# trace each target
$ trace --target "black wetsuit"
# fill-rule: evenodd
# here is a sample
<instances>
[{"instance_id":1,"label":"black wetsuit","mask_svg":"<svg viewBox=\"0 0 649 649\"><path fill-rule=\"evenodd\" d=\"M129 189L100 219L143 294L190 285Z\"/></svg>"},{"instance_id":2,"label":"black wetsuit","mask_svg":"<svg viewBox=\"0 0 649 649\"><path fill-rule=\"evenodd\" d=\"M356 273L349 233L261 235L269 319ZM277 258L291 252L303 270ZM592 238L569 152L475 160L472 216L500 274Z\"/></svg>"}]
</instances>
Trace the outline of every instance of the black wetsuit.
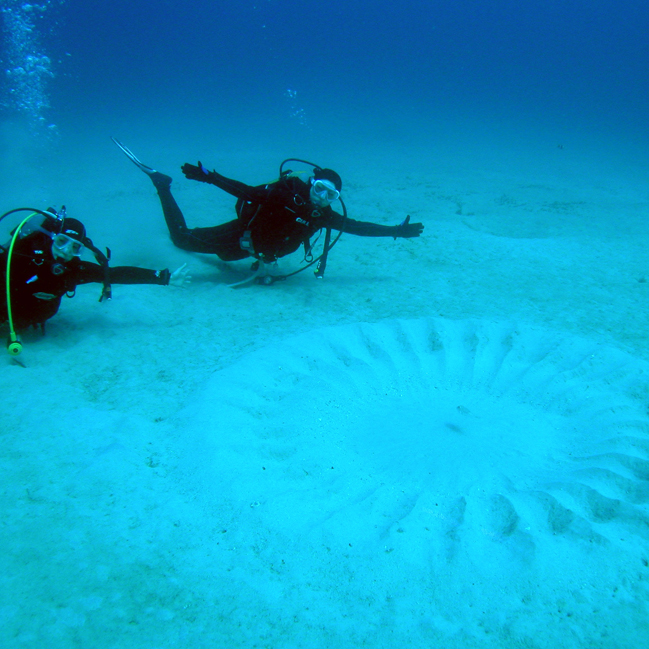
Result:
<instances>
[{"instance_id":1,"label":"black wetsuit","mask_svg":"<svg viewBox=\"0 0 649 649\"><path fill-rule=\"evenodd\" d=\"M178 247L188 251L217 254L222 260L229 261L242 259L251 255L263 257L265 261L271 261L294 252L304 243L308 250L310 238L321 229L326 227L356 235L372 237L398 236L398 226L387 226L345 218L330 207L319 208L310 202L310 186L297 177L288 177L271 184L254 187L225 177L213 171L209 173L203 181L216 186L239 199L237 206L238 219L214 227L188 228L182 213L171 193L169 177L161 174L152 177L160 198L164 215L173 243ZM252 250L242 248L241 241L246 232L250 233Z\"/></svg>"},{"instance_id":2,"label":"black wetsuit","mask_svg":"<svg viewBox=\"0 0 649 649\"><path fill-rule=\"evenodd\" d=\"M11 304L14 327L20 329L33 325L42 324L57 313L63 296L67 294L72 297L77 286L83 284L104 281L104 269L101 265L81 260L76 257L67 262L55 259L51 251L52 243L50 236L41 232L35 232L22 239L17 239L12 252L10 273L11 291ZM109 279L111 284L149 284L168 285L170 276L169 270L158 271L134 267L123 266L109 269ZM6 264L8 251L0 247L0 324L8 319L6 297Z\"/></svg>"}]
</instances>

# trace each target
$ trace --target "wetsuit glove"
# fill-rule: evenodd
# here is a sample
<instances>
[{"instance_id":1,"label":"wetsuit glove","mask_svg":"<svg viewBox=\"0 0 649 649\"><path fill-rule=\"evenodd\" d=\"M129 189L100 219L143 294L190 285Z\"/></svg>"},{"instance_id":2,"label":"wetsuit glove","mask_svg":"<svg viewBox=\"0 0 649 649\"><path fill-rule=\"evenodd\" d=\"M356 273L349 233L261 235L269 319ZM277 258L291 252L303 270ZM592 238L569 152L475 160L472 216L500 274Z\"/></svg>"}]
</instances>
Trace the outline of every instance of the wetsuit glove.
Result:
<instances>
[{"instance_id":1,"label":"wetsuit glove","mask_svg":"<svg viewBox=\"0 0 649 649\"><path fill-rule=\"evenodd\" d=\"M186 163L182 165L181 169L186 178L203 182L210 183L210 172L204 167L200 161L199 161L197 166Z\"/></svg>"},{"instance_id":2,"label":"wetsuit glove","mask_svg":"<svg viewBox=\"0 0 649 649\"><path fill-rule=\"evenodd\" d=\"M399 225L394 227L394 233L393 235L395 239L400 238L412 238L419 237L422 233L425 226L421 223L410 223L410 215L408 215L404 221Z\"/></svg>"}]
</instances>

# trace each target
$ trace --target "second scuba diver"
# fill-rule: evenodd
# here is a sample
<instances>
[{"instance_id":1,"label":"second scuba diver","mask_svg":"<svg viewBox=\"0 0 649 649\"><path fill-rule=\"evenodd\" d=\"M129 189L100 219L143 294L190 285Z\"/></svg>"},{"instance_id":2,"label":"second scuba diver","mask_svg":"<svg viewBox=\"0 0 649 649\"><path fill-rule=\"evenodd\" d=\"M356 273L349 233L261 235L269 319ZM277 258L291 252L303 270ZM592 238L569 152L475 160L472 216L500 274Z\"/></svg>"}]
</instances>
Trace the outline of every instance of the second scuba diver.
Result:
<instances>
[{"instance_id":1,"label":"second scuba diver","mask_svg":"<svg viewBox=\"0 0 649 649\"><path fill-rule=\"evenodd\" d=\"M322 277L328 249L334 244L329 243L331 229L360 236L375 237L412 238L421 236L424 226L420 223L409 223L409 215L400 225L387 226L348 218L341 198L342 182L340 176L332 169L321 168L306 161L295 159L288 160L306 163L314 167L313 175L306 182L287 171L281 165L279 181L255 187L225 177L214 171L208 171L200 162L196 165L184 164L181 169L187 178L214 185L237 198L236 209L237 219L212 227L188 228L183 215L170 190L172 178L144 164L124 145L112 138L133 163L150 177L158 193L164 216L172 241L177 247L191 252L212 253L225 261L239 260L251 256L267 265L295 251L303 244L305 252L305 261L313 263L311 253L311 237L323 228L327 230L324 248L315 277ZM339 200L343 208L343 214L334 211L330 205Z\"/></svg>"},{"instance_id":2,"label":"second scuba diver","mask_svg":"<svg viewBox=\"0 0 649 649\"><path fill-rule=\"evenodd\" d=\"M34 212L13 233L11 242L0 247L0 276L2 283L0 290L0 323L10 321L10 344L16 340L15 331L32 326L40 326L44 331L44 323L58 312L63 296L73 297L78 285L95 282L103 284L100 301L111 298L111 284L151 284L184 286L191 280L185 265L173 272L167 270L151 270L132 266L108 267L108 256L99 251L87 236L84 225L77 219L66 217L64 207L59 214L51 208L47 211L20 208L6 213L2 218L14 212L27 211ZM98 263L87 262L80 258L85 249L92 251ZM19 347L15 347L10 353L16 354L21 353Z\"/></svg>"}]
</instances>

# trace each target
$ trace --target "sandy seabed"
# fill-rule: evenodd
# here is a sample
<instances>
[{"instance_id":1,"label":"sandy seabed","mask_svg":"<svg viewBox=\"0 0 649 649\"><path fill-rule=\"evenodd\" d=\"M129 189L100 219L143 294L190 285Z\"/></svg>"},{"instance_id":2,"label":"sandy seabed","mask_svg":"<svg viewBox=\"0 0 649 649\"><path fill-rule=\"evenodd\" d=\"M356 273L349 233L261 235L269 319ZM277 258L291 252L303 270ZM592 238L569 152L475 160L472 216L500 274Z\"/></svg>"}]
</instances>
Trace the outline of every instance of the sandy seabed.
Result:
<instances>
[{"instance_id":1,"label":"sandy seabed","mask_svg":"<svg viewBox=\"0 0 649 649\"><path fill-rule=\"evenodd\" d=\"M228 288L250 272L247 261L229 265L178 250L169 242L151 184L102 137L100 146L68 147L37 164L6 126L9 155L3 158L3 211L23 204L39 208L66 203L69 214L84 221L95 244L113 249L113 265L191 266L192 287L115 286L112 303L98 305L99 286L82 286L48 325L46 337L27 331L20 366L6 357L2 374L0 637L3 647L387 647L639 647L649 639L649 374L646 162L623 151L569 142L512 142L500 149L395 147L389 156L375 146L357 147L332 161L345 180L344 196L352 218L396 225L408 214L427 226L420 240L365 239L344 235L331 253L325 279L316 282L310 270L270 287ZM213 188L190 183L175 172L174 189L191 225L207 225L231 218L233 201ZM246 149L208 161L223 173L254 184L275 173L277 152ZM149 137L127 142L145 161L165 171L177 169L194 147L173 142L164 149ZM301 263L297 255L280 263L289 272Z\"/></svg>"}]
</instances>

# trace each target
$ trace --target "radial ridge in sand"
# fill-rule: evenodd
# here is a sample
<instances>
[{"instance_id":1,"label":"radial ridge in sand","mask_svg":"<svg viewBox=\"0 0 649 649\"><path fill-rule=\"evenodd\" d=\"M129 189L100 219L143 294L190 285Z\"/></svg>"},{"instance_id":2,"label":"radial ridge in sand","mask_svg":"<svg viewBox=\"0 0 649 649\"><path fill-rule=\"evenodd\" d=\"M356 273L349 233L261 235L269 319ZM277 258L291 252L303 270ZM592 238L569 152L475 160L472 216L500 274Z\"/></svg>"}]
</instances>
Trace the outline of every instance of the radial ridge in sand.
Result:
<instances>
[{"instance_id":1,"label":"radial ridge in sand","mask_svg":"<svg viewBox=\"0 0 649 649\"><path fill-rule=\"evenodd\" d=\"M305 575L275 599L273 604L299 608L299 602L330 599L322 614L333 621L341 601L367 607L376 624L390 614L408 618L422 639L444 637L445 646L464 646L465 638L502 643L505 631L521 637L543 631L544 646L566 646L566 634L587 632L594 639L612 623L622 598L646 601L649 477L649 422L643 400L649 375L646 365L617 350L543 330L509 324L431 319L345 326L305 334L250 355L216 375L181 425L201 440L199 473L209 501L225 501L232 517L229 527L243 548L254 544L260 553L247 555L252 570L267 584L286 582L262 570L270 555L288 571ZM417 591L413 610L395 612L388 603L405 591ZM579 622L567 620L558 610L579 612Z\"/></svg>"}]
</instances>

